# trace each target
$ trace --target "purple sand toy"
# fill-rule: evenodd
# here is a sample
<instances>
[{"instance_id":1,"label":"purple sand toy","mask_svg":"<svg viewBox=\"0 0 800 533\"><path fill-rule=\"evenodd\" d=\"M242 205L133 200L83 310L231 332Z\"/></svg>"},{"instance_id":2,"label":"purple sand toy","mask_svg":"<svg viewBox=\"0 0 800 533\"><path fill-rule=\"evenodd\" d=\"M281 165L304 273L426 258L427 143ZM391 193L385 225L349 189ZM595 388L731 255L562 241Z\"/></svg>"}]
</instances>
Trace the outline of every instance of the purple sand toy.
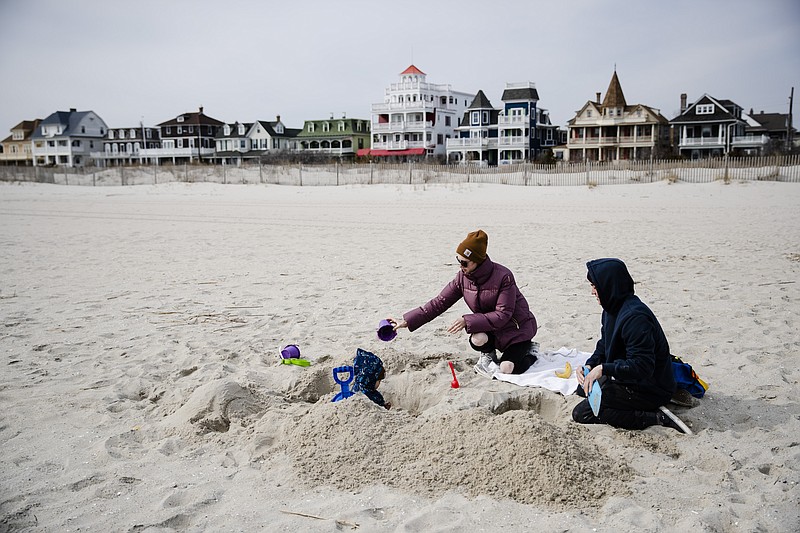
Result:
<instances>
[{"instance_id":1,"label":"purple sand toy","mask_svg":"<svg viewBox=\"0 0 800 533\"><path fill-rule=\"evenodd\" d=\"M281 359L291 359L300 357L300 350L298 346L293 344L291 344L284 347L281 351Z\"/></svg>"},{"instance_id":2,"label":"purple sand toy","mask_svg":"<svg viewBox=\"0 0 800 533\"><path fill-rule=\"evenodd\" d=\"M380 321L377 331L377 335L380 340L388 342L395 338L397 336L397 332L394 330L394 326L389 320L385 319Z\"/></svg>"}]
</instances>

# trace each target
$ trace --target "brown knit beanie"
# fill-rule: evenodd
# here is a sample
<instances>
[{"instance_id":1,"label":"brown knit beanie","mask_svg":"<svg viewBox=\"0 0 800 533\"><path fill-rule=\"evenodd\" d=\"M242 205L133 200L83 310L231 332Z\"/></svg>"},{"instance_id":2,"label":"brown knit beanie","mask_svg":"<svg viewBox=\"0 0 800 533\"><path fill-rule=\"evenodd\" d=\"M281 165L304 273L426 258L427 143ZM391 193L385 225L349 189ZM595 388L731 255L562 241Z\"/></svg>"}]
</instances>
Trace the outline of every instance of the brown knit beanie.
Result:
<instances>
[{"instance_id":1,"label":"brown knit beanie","mask_svg":"<svg viewBox=\"0 0 800 533\"><path fill-rule=\"evenodd\" d=\"M469 233L464 241L461 242L456 249L456 253L476 263L482 263L486 258L486 251L488 243L488 235L482 230L478 230Z\"/></svg>"}]
</instances>

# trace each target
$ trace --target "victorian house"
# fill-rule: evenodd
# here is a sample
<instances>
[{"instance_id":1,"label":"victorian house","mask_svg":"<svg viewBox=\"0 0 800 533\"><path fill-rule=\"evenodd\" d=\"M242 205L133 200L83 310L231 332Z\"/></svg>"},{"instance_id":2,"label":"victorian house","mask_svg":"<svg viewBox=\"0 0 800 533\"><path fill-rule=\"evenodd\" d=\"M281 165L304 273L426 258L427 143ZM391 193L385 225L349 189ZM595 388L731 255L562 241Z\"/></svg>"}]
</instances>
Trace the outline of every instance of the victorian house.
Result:
<instances>
[{"instance_id":1,"label":"victorian house","mask_svg":"<svg viewBox=\"0 0 800 533\"><path fill-rule=\"evenodd\" d=\"M296 149L300 152L310 154L332 156L342 158L353 158L358 152L369 148L370 136L370 121L363 119L343 118L335 119L332 114L328 120L306 120L302 129L296 135Z\"/></svg>"},{"instance_id":2,"label":"victorian house","mask_svg":"<svg viewBox=\"0 0 800 533\"><path fill-rule=\"evenodd\" d=\"M173 164L180 163L210 162L215 154L217 129L225 124L220 121L206 115L202 106L197 112L184 113L170 120L158 124L161 148L145 149L141 156L162 163L168 162Z\"/></svg>"},{"instance_id":3,"label":"victorian house","mask_svg":"<svg viewBox=\"0 0 800 533\"><path fill-rule=\"evenodd\" d=\"M534 83L530 82L507 83L502 96L503 106L498 118L499 144L499 160L500 164L521 162L535 160L545 150L550 149L558 143L558 127L552 124L547 110L539 107L539 95Z\"/></svg>"},{"instance_id":4,"label":"victorian house","mask_svg":"<svg viewBox=\"0 0 800 533\"><path fill-rule=\"evenodd\" d=\"M498 155L498 117L499 111L494 108L481 89L477 94L465 112L459 126L455 128L456 137L446 139L447 163L478 163L484 165L497 165Z\"/></svg>"},{"instance_id":5,"label":"victorian house","mask_svg":"<svg viewBox=\"0 0 800 533\"><path fill-rule=\"evenodd\" d=\"M301 130L293 128L286 128L278 114L275 121L266 121L262 120L251 123L242 123L226 124L219 128L216 140L215 161L238 165L247 160L257 160L270 154L287 151L292 151L297 149L296 137Z\"/></svg>"},{"instance_id":6,"label":"victorian house","mask_svg":"<svg viewBox=\"0 0 800 533\"><path fill-rule=\"evenodd\" d=\"M669 121L663 117L658 109L641 104L629 105L626 100L615 70L604 99L600 100L601 93L597 93L595 101L588 101L568 123L568 137L567 144L570 161L607 161L647 159L661 157L670 151Z\"/></svg>"},{"instance_id":7,"label":"victorian house","mask_svg":"<svg viewBox=\"0 0 800 533\"><path fill-rule=\"evenodd\" d=\"M475 94L456 91L449 85L427 83L426 74L412 65L399 74L399 81L390 85L385 89L383 102L372 104L371 119L372 138L371 145L358 152L359 156L446 156L446 140L455 136L455 129L459 124L459 120L475 97Z\"/></svg>"},{"instance_id":8,"label":"victorian house","mask_svg":"<svg viewBox=\"0 0 800 533\"><path fill-rule=\"evenodd\" d=\"M741 106L729 100L719 100L705 94L693 103L687 106L687 94L681 94L681 113L670 121L673 131L674 142L680 155L693 159L727 156L735 151L742 153L748 148L755 148L757 143L763 145L766 141L761 137L757 140L753 138L748 139L745 134L748 122Z\"/></svg>"},{"instance_id":9,"label":"victorian house","mask_svg":"<svg viewBox=\"0 0 800 533\"><path fill-rule=\"evenodd\" d=\"M481 90L473 100L456 129L457 138L447 140L447 150L448 162L466 162L479 161L489 165L517 163L534 160L546 149L554 147L559 141L558 128L551 123L547 110L538 107L539 96L535 85L531 81L521 83L507 83L502 96L503 105L501 109L495 109Z\"/></svg>"},{"instance_id":10,"label":"victorian house","mask_svg":"<svg viewBox=\"0 0 800 533\"><path fill-rule=\"evenodd\" d=\"M88 164L91 152L101 148L108 129L105 122L93 111L78 111L73 108L68 111L57 111L40 122L31 135L32 149L32 157L34 166L56 165L71 167L80 167Z\"/></svg>"},{"instance_id":11,"label":"victorian house","mask_svg":"<svg viewBox=\"0 0 800 533\"><path fill-rule=\"evenodd\" d=\"M160 148L160 138L159 129L154 127L145 127L141 122L139 126L126 128L110 128L103 143L102 151L92 152L91 156L99 166L113 166L137 164L156 164L156 159L142 156L148 151Z\"/></svg>"},{"instance_id":12,"label":"victorian house","mask_svg":"<svg viewBox=\"0 0 800 533\"><path fill-rule=\"evenodd\" d=\"M11 135L9 136L0 143L0 164L6 165L29 166L33 164L32 148L31 137L41 121L38 119L23 121L11 129Z\"/></svg>"}]
</instances>

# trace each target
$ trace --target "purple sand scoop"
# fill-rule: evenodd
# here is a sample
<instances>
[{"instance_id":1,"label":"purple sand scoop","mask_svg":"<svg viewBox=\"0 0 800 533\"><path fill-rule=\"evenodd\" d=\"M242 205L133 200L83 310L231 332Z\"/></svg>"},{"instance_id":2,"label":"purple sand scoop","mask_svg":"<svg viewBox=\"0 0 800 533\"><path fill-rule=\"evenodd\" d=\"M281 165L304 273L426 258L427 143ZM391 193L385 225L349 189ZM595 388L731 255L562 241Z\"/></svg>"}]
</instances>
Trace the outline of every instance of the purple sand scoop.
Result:
<instances>
[{"instance_id":1,"label":"purple sand scoop","mask_svg":"<svg viewBox=\"0 0 800 533\"><path fill-rule=\"evenodd\" d=\"M380 321L377 331L377 335L380 340L388 342L395 338L397 336L397 332L394 329L394 325L386 319Z\"/></svg>"}]
</instances>

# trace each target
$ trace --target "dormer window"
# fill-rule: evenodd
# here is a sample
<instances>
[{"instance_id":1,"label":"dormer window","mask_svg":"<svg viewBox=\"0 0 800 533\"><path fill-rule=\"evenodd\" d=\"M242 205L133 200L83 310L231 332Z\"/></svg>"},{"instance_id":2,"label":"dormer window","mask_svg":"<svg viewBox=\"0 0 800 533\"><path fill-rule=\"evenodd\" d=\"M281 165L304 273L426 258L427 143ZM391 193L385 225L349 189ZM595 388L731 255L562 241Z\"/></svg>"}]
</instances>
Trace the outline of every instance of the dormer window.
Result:
<instances>
[{"instance_id":1,"label":"dormer window","mask_svg":"<svg viewBox=\"0 0 800 533\"><path fill-rule=\"evenodd\" d=\"M109 133L108 138L111 140L113 140L115 137L114 131L113 130L109 130Z\"/></svg>"},{"instance_id":2,"label":"dormer window","mask_svg":"<svg viewBox=\"0 0 800 533\"><path fill-rule=\"evenodd\" d=\"M231 132L231 130L230 125L227 125L227 123L224 127L224 134L225 136L229 136Z\"/></svg>"},{"instance_id":3,"label":"dormer window","mask_svg":"<svg viewBox=\"0 0 800 533\"><path fill-rule=\"evenodd\" d=\"M337 126L338 131L340 132L344 132L345 130L345 123L342 121L340 121Z\"/></svg>"},{"instance_id":4,"label":"dormer window","mask_svg":"<svg viewBox=\"0 0 800 533\"><path fill-rule=\"evenodd\" d=\"M696 111L695 111L697 115L708 114L713 114L714 112L714 105L712 104L704 104L702 105L697 105L696 107Z\"/></svg>"},{"instance_id":5,"label":"dormer window","mask_svg":"<svg viewBox=\"0 0 800 533\"><path fill-rule=\"evenodd\" d=\"M309 123L308 126L308 131L313 133L315 130L315 124L313 123Z\"/></svg>"},{"instance_id":6,"label":"dormer window","mask_svg":"<svg viewBox=\"0 0 800 533\"><path fill-rule=\"evenodd\" d=\"M239 124L238 130L238 134L240 135L244 135L244 126L243 124Z\"/></svg>"},{"instance_id":7,"label":"dormer window","mask_svg":"<svg viewBox=\"0 0 800 533\"><path fill-rule=\"evenodd\" d=\"M323 123L323 132L327 132L330 131L330 125L328 122L324 122L326 123Z\"/></svg>"},{"instance_id":8,"label":"dormer window","mask_svg":"<svg viewBox=\"0 0 800 533\"><path fill-rule=\"evenodd\" d=\"M177 121L178 123L182 123L184 122L184 118L183 116L179 116L178 118L177 116Z\"/></svg>"},{"instance_id":9,"label":"dormer window","mask_svg":"<svg viewBox=\"0 0 800 533\"><path fill-rule=\"evenodd\" d=\"M278 134L282 134L284 133L284 129L282 124L278 124L275 128L275 132Z\"/></svg>"}]
</instances>

